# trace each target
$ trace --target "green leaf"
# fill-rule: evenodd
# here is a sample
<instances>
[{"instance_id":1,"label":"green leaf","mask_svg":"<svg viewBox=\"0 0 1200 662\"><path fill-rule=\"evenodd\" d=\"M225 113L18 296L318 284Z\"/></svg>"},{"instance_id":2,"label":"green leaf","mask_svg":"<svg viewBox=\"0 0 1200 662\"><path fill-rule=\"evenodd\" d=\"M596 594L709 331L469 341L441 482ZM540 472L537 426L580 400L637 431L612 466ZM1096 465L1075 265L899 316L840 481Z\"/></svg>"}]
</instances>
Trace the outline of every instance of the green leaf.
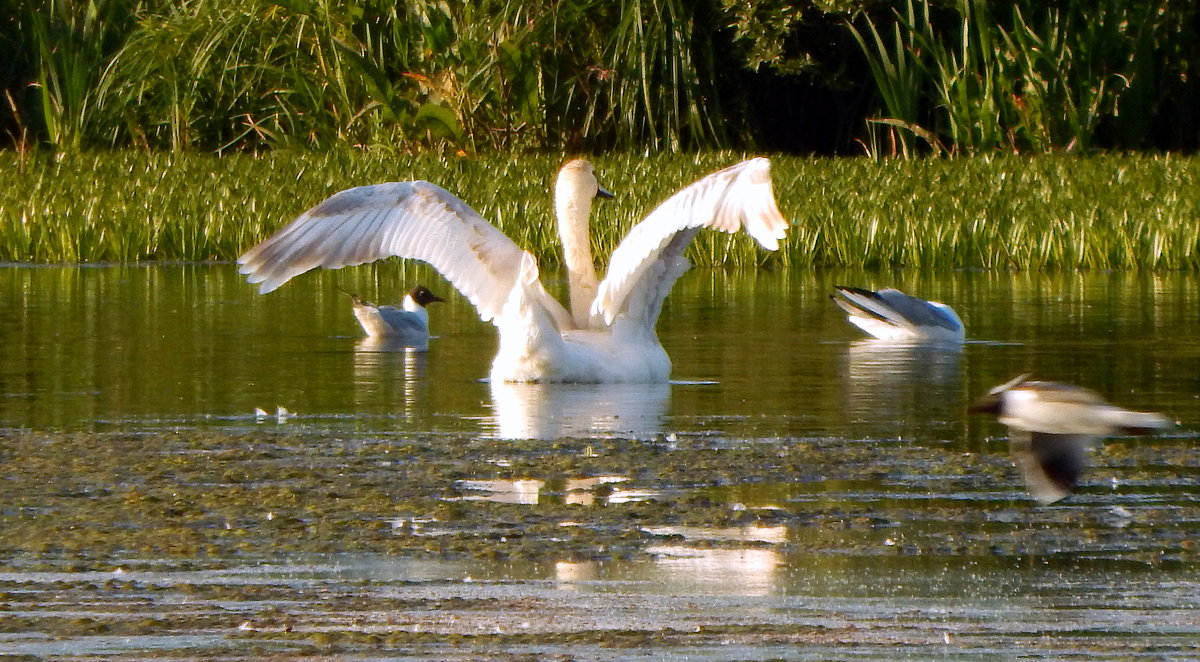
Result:
<instances>
[{"instance_id":1,"label":"green leaf","mask_svg":"<svg viewBox=\"0 0 1200 662\"><path fill-rule=\"evenodd\" d=\"M455 113L450 109L442 105L433 103L425 103L417 110L416 120L419 125L432 133L434 137L450 139L457 141L461 139L461 128Z\"/></svg>"}]
</instances>

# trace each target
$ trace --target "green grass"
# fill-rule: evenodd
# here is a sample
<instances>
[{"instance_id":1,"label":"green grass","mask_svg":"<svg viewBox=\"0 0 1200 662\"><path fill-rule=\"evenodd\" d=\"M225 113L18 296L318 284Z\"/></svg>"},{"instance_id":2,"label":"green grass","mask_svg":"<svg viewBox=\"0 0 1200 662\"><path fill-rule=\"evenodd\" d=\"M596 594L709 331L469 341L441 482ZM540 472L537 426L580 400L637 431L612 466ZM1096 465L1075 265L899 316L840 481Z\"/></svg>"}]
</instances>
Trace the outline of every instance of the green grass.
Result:
<instances>
[{"instance_id":1,"label":"green grass","mask_svg":"<svg viewBox=\"0 0 1200 662\"><path fill-rule=\"evenodd\" d=\"M693 245L692 258L697 264L736 266L816 266L1022 269L1200 269L1200 159L1186 156L1093 156L987 157L915 160L773 158L776 196L793 225L781 252L767 255L745 237L703 232ZM0 151L0 261L71 262L166 260L230 260L310 206L338 190L361 184L420 178L438 183L453 191L548 264L559 256L548 190L562 155L465 157L354 151L323 152L279 151L261 155L160 154L124 150L47 159ZM619 195L593 212L596 254L605 257L638 219L680 186L744 156L726 151L693 155L605 155L594 158L603 185Z\"/></svg>"}]
</instances>

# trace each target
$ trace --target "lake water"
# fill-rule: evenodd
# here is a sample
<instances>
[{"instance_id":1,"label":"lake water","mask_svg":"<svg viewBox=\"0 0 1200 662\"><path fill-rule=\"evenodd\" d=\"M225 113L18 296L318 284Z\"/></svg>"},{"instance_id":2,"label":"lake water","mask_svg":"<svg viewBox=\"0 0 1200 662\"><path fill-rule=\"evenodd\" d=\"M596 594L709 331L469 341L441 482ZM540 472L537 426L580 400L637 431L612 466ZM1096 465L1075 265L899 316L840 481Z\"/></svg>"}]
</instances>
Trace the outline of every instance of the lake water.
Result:
<instances>
[{"instance_id":1,"label":"lake water","mask_svg":"<svg viewBox=\"0 0 1200 662\"><path fill-rule=\"evenodd\" d=\"M1197 561L1200 403L1200 276L1185 274L781 271L761 273L694 270L681 279L665 305L658 332L674 363L672 384L657 386L491 385L485 380L496 344L494 330L437 276L423 268L390 263L301 277L263 297L227 264L78 267L0 266L0 429L6 434L208 432L386 440L595 440L624 440L721 448L808 445L854 466L847 475L725 476L703 488L623 475L593 497L607 506L672 497L795 517L730 528L629 517L645 542L631 558L504 561L328 552L289 561L264 550L203 561L204 571L174 557L123 571L119 579L140 589L103 588L114 576L89 567L70 572L41 568L0 573L0 609L10 617L0 647L44 656L218 652L246 639L273 652L304 655L293 641L332 630L444 632L447 636L510 628L529 635L481 642L409 641L400 647L340 639L333 651L365 657L573 656L578 659L1128 659L1196 659L1200 652L1200 571ZM1032 503L1005 457L1004 430L988 417L966 417L965 406L987 390L1023 372L1091 387L1123 407L1161 411L1180 425L1155 439L1112 439L1094 455L1078 494L1050 508ZM92 619L111 618L119 607L149 620L180 611L189 586L253 585L344 598L365 591L396 603L347 627L345 604L279 598L198 601L187 613L214 615L202 625L159 633L46 635L39 619L79 615L53 599L67 581L102 587L79 593ZM970 338L960 350L900 347L865 340L828 298L835 284L896 288L955 306ZM391 304L414 282L424 282L449 301L431 307L433 338L426 352L373 346L362 337L340 287ZM517 507L576 497L544 475L516 481L459 481L456 490ZM662 634L666 643L620 641L621 650L563 634L643 632ZM298 622L286 631L244 625L287 604ZM0 506L10 526L37 511ZM394 604L438 598L436 611ZM445 606L474 599L494 601L496 608ZM8 472L21 472L21 458L2 454Z\"/></svg>"},{"instance_id":2,"label":"lake water","mask_svg":"<svg viewBox=\"0 0 1200 662\"><path fill-rule=\"evenodd\" d=\"M499 434L524 418L536 421L543 434L705 432L736 437L806 436L897 437L924 431L966 443L997 431L983 420L973 424L960 415L965 403L1021 372L1086 385L1129 407L1152 407L1188 422L1194 420L1200 388L1200 343L1192 340L1200 324L1200 279L1187 275L953 273L941 275L786 272L737 274L699 270L688 273L668 298L658 332L674 363L674 385L664 388L491 389L485 380L496 344L493 327L478 320L469 304L426 270L393 266L311 274L263 297L228 265L167 265L75 268L0 266L0 333L5 355L0 374L0 425L14 428L88 430L207 426L238 428L255 425L254 410L284 407L306 425L366 432L459 431ZM967 325L970 340L960 352L922 351L866 341L827 298L836 283L895 287L953 304ZM339 286L375 301L397 299L401 284L419 280L437 287L451 301L432 305L434 339L428 352L381 351L364 340ZM522 416L521 406L542 410Z\"/></svg>"}]
</instances>

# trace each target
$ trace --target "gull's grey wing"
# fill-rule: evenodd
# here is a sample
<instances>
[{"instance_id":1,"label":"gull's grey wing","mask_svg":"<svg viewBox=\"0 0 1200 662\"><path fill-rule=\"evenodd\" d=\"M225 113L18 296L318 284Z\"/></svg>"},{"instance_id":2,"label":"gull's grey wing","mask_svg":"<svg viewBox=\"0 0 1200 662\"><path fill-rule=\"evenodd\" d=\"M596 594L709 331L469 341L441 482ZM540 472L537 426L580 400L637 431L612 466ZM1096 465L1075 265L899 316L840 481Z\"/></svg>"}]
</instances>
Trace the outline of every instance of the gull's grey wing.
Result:
<instances>
[{"instance_id":1,"label":"gull's grey wing","mask_svg":"<svg viewBox=\"0 0 1200 662\"><path fill-rule=\"evenodd\" d=\"M416 314L391 306L378 306L378 313L381 319L394 329L399 334L406 335L428 333L428 328L424 321Z\"/></svg>"},{"instance_id":2,"label":"gull's grey wing","mask_svg":"<svg viewBox=\"0 0 1200 662\"><path fill-rule=\"evenodd\" d=\"M922 327L939 327L952 331L962 331L962 323L947 306L908 295L896 289L888 288L876 292L859 288L838 285L836 289L843 298L833 297L833 300L849 314L873 318L903 328L916 330Z\"/></svg>"},{"instance_id":3,"label":"gull's grey wing","mask_svg":"<svg viewBox=\"0 0 1200 662\"><path fill-rule=\"evenodd\" d=\"M1086 463L1086 454L1097 441L1097 436L1082 434L1054 434L1028 431L1010 427L1010 449L1014 463L1022 473L1031 496L1041 504L1050 504L1069 496L1078 484Z\"/></svg>"},{"instance_id":4,"label":"gull's grey wing","mask_svg":"<svg viewBox=\"0 0 1200 662\"><path fill-rule=\"evenodd\" d=\"M958 317L945 305L911 296L895 289L889 288L878 291L878 296L912 324L918 326L936 326L955 331L962 329L962 324Z\"/></svg>"}]
</instances>

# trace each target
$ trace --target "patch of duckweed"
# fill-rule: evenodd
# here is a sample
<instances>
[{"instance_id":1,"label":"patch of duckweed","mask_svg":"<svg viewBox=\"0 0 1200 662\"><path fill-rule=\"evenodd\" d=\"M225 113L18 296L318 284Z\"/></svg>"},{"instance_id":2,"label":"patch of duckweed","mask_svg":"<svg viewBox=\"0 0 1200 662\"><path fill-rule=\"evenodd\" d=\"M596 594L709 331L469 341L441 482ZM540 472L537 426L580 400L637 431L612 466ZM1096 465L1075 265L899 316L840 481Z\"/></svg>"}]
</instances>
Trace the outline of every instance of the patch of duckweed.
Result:
<instances>
[{"instance_id":1,"label":"patch of duckweed","mask_svg":"<svg viewBox=\"0 0 1200 662\"><path fill-rule=\"evenodd\" d=\"M96 434L0 432L0 461L9 469L0 480L0 570L13 576L0 578L0 641L29 641L29 632L57 643L79 641L80 660L91 638L124 639L128 655L146 659L295 659L423 654L458 659L546 659L547 652L570 658L573 651L657 651L673 648L840 646L891 638L894 631L833 624L719 621L684 630L675 619L630 610L609 629L597 624L595 609L548 597L546 574L496 593L490 583L447 579L425 581L347 574L307 575L296 559L337 560L356 555L495 561L525 568L568 562L695 557L698 569L727 557L835 568L855 557L887 567L939 567L939 563L1017 572L1037 568L1154 573L1191 568L1199 556L1200 511L1191 497L1200 476L1178 439L1149 439L1096 454L1089 481L1064 504L1042 509L1029 500L1007 457L1000 454L949 452L941 445L801 439L734 441L702 436L643 441L623 440L497 441L461 436L420 436L405 439L349 438L301 431L230 434L194 431ZM530 489L518 499L465 499L518 483ZM262 563L289 570L244 578L239 573ZM943 639L936 623L931 637L920 614L917 643ZM139 648L143 636L159 648Z\"/></svg>"},{"instance_id":2,"label":"patch of duckweed","mask_svg":"<svg viewBox=\"0 0 1200 662\"><path fill-rule=\"evenodd\" d=\"M380 646L389 648L436 643L450 647L494 651L499 649L526 646L550 647L591 646L609 649L657 649L684 646L712 646L729 645L737 640L753 638L755 644L810 642L831 640L840 633L850 633L853 628L830 628L818 626L777 626L763 624L751 626L709 626L687 631L668 628L653 630L580 630L563 633L526 633L518 632L475 634L420 632L393 630L386 633L365 632L358 630L321 631L308 634L307 641L327 653L350 653L366 648L377 650ZM529 659L544 660L541 655ZM514 656L502 659L521 659Z\"/></svg>"},{"instance_id":3,"label":"patch of duckweed","mask_svg":"<svg viewBox=\"0 0 1200 662\"><path fill-rule=\"evenodd\" d=\"M644 528L670 526L710 528L781 525L792 531L780 547L812 551L994 555L1093 553L1179 560L1195 558L1194 532L1200 516L1190 504L1137 504L1137 518L1123 518L1102 507L1037 508L1028 500L1006 456L953 452L918 445L850 443L809 439L736 442L700 437L650 441L614 440L506 441L417 435L404 440L326 436L315 432L231 434L189 431L150 434L0 433L5 463L18 468L0 482L0 559L11 570L96 571L148 567L161 558L199 568L316 554L352 553L522 560L632 558L656 538ZM1180 449L1168 441L1122 447L1103 470L1121 482L1143 483ZM520 503L464 499L483 481L526 481L540 487ZM567 491L570 480L620 476L619 490L644 493L644 499L618 500L612 483L590 492ZM1195 485L1197 472L1179 469L1175 480ZM1096 485L1082 489L1076 502L1107 491Z\"/></svg>"}]
</instances>

